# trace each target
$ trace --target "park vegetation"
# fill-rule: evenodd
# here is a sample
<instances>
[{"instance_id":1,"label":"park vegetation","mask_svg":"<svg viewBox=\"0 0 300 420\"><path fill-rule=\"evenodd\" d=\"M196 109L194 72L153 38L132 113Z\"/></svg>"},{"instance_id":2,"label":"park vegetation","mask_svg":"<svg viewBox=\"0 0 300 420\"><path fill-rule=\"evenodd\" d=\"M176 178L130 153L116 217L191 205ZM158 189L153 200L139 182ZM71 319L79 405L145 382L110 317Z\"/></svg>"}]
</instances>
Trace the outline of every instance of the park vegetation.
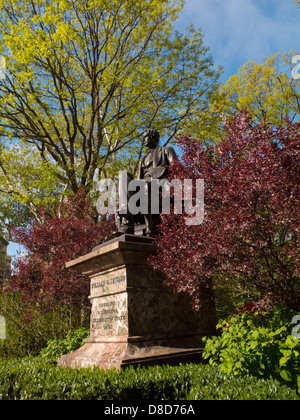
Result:
<instances>
[{"instance_id":1,"label":"park vegetation","mask_svg":"<svg viewBox=\"0 0 300 420\"><path fill-rule=\"evenodd\" d=\"M285 125L277 126L253 121L252 115L243 112L225 125L224 139L214 145L208 146L201 141L184 135L180 141L182 149L182 159L173 165L170 177L182 180L203 178L205 183L205 208L204 223L191 227L186 223L187 213L162 215L161 234L157 240L158 252L152 261L152 266L164 272L167 278L166 283L179 292L187 292L193 299L195 309L201 303L201 289L221 288L223 295L226 288L234 290L238 300L244 297L256 302L261 309L269 309L276 305L285 305L296 311L300 310L299 268L300 257L299 216L300 194L300 143L299 124L286 121Z\"/></svg>"},{"instance_id":2,"label":"park vegetation","mask_svg":"<svg viewBox=\"0 0 300 420\"><path fill-rule=\"evenodd\" d=\"M0 51L6 62L6 77L0 80L0 175L2 206L0 216L7 235L11 236L9 226L26 222L31 218L43 223L39 209L42 204L51 215L57 211L57 203L70 193L76 193L82 187L91 192L96 177L112 177L118 173L120 168L133 171L141 154L140 135L146 127L155 126L162 133L167 144L196 113L209 108L210 100L218 85L219 70L215 70L209 50L203 43L203 34L190 26L185 35L173 30L173 24L183 5L182 0L143 0L138 2L134 0L54 1L0 1Z\"/></svg>"},{"instance_id":3,"label":"park vegetation","mask_svg":"<svg viewBox=\"0 0 300 420\"><path fill-rule=\"evenodd\" d=\"M293 51L267 58L262 63L248 62L222 86L219 82L221 68L215 67L208 48L204 45L202 31L189 27L184 35L173 29L183 5L182 0L83 0L45 1L0 0L0 53L6 61L5 77L0 79L0 235L23 245L25 253L15 259L10 281L2 285L0 296L0 314L6 319L6 340L0 339L0 399L300 399L300 338L293 333L293 320L300 310L299 246L300 162L300 81L291 78L291 57L297 53ZM208 289L218 314L218 336L205 340L204 358L209 364L128 369L120 373L88 369L72 370L56 366L56 358L80 347L89 333L88 278L64 266L66 262L91 251L93 247L110 238L115 228L113 217L98 216L95 208L98 178L115 178L121 169L134 173L143 150L140 139L143 129L152 126L160 131L163 145L176 144L180 159L171 168L169 179L204 179L205 222L196 226L186 225L187 213L163 215L156 242L158 250L149 263L165 273L165 282L175 291L189 294L194 310L201 306L201 294ZM251 310L244 312L239 309L250 302Z\"/></svg>"}]
</instances>

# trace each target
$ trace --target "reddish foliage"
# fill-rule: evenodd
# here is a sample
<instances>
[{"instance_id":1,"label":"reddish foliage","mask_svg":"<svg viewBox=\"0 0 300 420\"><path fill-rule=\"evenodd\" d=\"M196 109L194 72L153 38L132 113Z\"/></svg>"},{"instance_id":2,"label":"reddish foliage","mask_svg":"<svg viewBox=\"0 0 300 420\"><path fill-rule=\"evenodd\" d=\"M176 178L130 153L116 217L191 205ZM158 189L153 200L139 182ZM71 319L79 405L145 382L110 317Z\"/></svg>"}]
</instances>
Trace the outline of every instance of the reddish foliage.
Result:
<instances>
[{"instance_id":1,"label":"reddish foliage","mask_svg":"<svg viewBox=\"0 0 300 420\"><path fill-rule=\"evenodd\" d=\"M286 127L273 127L266 125L251 125L249 115L241 112L231 123L227 122L225 138L216 145L207 147L201 142L185 136L179 141L183 152L182 163L175 163L172 169L171 177L181 179L196 179L201 178L205 180L205 213L204 224L197 226L187 226L184 219L187 215L162 215L161 234L158 238L158 252L151 262L154 267L165 272L168 284L173 286L176 291L184 291L194 297L194 306L201 304L198 295L202 287L210 287L211 280L216 278L228 281L233 278L251 283L259 290L261 297L261 305L285 304L296 310L300 309L299 278L300 235L299 228L300 189L300 143L299 124L286 123Z\"/></svg>"},{"instance_id":2,"label":"reddish foliage","mask_svg":"<svg viewBox=\"0 0 300 420\"><path fill-rule=\"evenodd\" d=\"M257 310L256 304L254 303L248 303L239 308L238 309L235 313L237 314L244 313L249 313L247 314L255 313Z\"/></svg>"},{"instance_id":3,"label":"reddish foliage","mask_svg":"<svg viewBox=\"0 0 300 420\"><path fill-rule=\"evenodd\" d=\"M35 223L27 229L15 229L14 234L15 240L23 244L28 252L26 256L18 257L16 270L12 277L10 286L12 291L18 291L25 303L36 303L46 308L62 302L71 305L88 305L89 283L88 277L82 275L75 270L65 269L64 264L68 261L88 253L92 248L100 243L111 234L114 228L113 220L109 219L98 224L95 223L95 210L91 208L90 202L82 189L77 195L70 197L62 206L59 216L55 216L49 219L41 226Z\"/></svg>"}]
</instances>

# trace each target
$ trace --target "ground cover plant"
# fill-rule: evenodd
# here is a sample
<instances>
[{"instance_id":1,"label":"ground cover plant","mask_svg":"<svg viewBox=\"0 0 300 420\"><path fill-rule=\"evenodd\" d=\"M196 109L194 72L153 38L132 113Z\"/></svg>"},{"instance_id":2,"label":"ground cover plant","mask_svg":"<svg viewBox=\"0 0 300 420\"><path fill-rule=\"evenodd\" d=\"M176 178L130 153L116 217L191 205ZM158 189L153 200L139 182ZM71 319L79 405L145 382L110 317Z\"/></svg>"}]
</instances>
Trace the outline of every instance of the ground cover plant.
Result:
<instances>
[{"instance_id":1,"label":"ground cover plant","mask_svg":"<svg viewBox=\"0 0 300 420\"><path fill-rule=\"evenodd\" d=\"M90 333L90 327L82 327L73 331L67 331L66 338L60 339L55 339L49 340L46 347L40 351L40 355L44 357L59 357L65 354L71 353L79 348L85 344L85 339L89 337Z\"/></svg>"},{"instance_id":2,"label":"ground cover plant","mask_svg":"<svg viewBox=\"0 0 300 420\"><path fill-rule=\"evenodd\" d=\"M249 311L242 313L237 313L225 321L220 321L218 325L220 335L206 340L204 352L204 358L209 360L210 366L218 366L222 372L233 376L242 375L251 375L263 378L274 378L285 381L300 392L300 340L297 335L293 334L293 326L292 321L296 313L285 307L279 307L267 312L261 313Z\"/></svg>"}]
</instances>

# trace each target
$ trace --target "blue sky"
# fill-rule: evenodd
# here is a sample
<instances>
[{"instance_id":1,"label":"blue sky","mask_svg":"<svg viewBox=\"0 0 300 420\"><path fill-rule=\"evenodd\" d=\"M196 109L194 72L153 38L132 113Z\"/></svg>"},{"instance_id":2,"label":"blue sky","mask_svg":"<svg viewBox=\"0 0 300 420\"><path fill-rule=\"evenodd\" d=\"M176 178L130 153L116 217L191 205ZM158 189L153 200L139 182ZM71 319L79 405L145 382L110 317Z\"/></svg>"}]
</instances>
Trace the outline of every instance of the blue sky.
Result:
<instances>
[{"instance_id":1,"label":"blue sky","mask_svg":"<svg viewBox=\"0 0 300 420\"><path fill-rule=\"evenodd\" d=\"M300 12L295 6L292 0L187 0L176 27L182 33L188 25L193 23L196 29L202 28L204 36L204 44L210 47L216 65L221 65L225 68L222 82L227 81L229 77L237 72L238 68L249 61L262 62L262 57L269 57L279 52L283 53L291 50L300 51Z\"/></svg>"},{"instance_id":2,"label":"blue sky","mask_svg":"<svg viewBox=\"0 0 300 420\"><path fill-rule=\"evenodd\" d=\"M210 47L215 64L224 66L224 73L222 77L222 82L227 81L230 76L236 73L239 67L250 61L262 62L262 57L269 57L277 53L293 50L300 51L300 12L294 5L292 0L186 0L186 3L175 28L184 33L186 27L192 23L196 29L202 28L204 36L204 44ZM19 245L11 243L8 248L8 255L16 255Z\"/></svg>"},{"instance_id":3,"label":"blue sky","mask_svg":"<svg viewBox=\"0 0 300 420\"><path fill-rule=\"evenodd\" d=\"M7 254L10 256L15 256L19 253L23 253L24 251L21 245L10 242L8 247L7 250Z\"/></svg>"}]
</instances>

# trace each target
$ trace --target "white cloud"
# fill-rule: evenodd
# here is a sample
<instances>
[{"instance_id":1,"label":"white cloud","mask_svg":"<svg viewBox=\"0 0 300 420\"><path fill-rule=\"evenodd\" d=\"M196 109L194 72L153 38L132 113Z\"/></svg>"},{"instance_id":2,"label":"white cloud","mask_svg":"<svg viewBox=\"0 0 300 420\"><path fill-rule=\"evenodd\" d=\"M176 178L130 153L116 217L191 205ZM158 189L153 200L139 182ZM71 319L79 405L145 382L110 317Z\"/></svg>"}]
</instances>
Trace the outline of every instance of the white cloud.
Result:
<instances>
[{"instance_id":1,"label":"white cloud","mask_svg":"<svg viewBox=\"0 0 300 420\"><path fill-rule=\"evenodd\" d=\"M251 60L259 60L263 57L273 56L277 52L281 52L300 49L300 13L293 4L292 0L186 0L186 4L181 15L179 23L181 30L192 22L196 28L202 28L205 38L205 44L211 47L212 53L216 64L222 64L225 68L226 75L232 74L242 65Z\"/></svg>"}]
</instances>

